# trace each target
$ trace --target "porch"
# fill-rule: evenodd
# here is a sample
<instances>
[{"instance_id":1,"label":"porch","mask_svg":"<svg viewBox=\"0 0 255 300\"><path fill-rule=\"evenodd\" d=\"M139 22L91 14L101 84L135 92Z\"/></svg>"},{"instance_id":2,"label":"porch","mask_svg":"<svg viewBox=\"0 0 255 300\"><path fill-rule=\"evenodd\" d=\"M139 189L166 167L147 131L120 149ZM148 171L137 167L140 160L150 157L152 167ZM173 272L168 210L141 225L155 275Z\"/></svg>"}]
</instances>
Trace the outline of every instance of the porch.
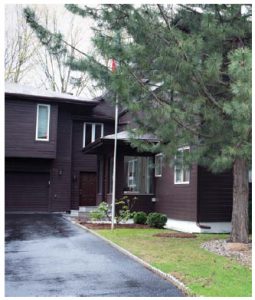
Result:
<instances>
[{"instance_id":1,"label":"porch","mask_svg":"<svg viewBox=\"0 0 255 300\"><path fill-rule=\"evenodd\" d=\"M116 199L119 200L125 196L129 199L133 210L138 211L144 211L147 213L154 211L155 200L154 156L151 152L140 152L135 148L131 147L128 131L124 131L117 134L117 148L116 171ZM114 141L114 135L109 135L98 139L83 149L83 154L96 154L98 161L97 184L97 204L103 201L111 203L112 199L112 183L113 163ZM157 143L158 139L150 135L145 135L138 138L150 143Z\"/></svg>"}]
</instances>

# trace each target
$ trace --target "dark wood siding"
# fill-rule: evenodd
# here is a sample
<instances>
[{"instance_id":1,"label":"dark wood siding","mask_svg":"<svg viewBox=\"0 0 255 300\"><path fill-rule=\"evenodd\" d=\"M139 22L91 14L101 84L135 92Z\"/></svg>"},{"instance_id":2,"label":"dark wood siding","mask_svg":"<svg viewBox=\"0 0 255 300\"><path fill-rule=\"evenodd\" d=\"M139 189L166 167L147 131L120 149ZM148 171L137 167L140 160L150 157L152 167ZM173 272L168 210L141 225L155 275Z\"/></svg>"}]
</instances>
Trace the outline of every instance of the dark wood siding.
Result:
<instances>
[{"instance_id":1,"label":"dark wood siding","mask_svg":"<svg viewBox=\"0 0 255 300\"><path fill-rule=\"evenodd\" d=\"M20 157L43 158L56 158L56 136L57 126L58 108L56 104L51 104L50 125L50 141L35 141L36 129L36 123L37 103L23 100L22 101L8 98L5 103L5 151L6 157ZM39 100L38 103L42 103Z\"/></svg>"},{"instance_id":2,"label":"dark wood siding","mask_svg":"<svg viewBox=\"0 0 255 300\"><path fill-rule=\"evenodd\" d=\"M191 170L190 177L190 184L174 184L174 173L173 169L166 165L163 169L162 177L155 177L156 185L156 197L157 201L155 205L156 211L166 214L170 218L180 220L192 221L196 221L197 215L197 166L193 166Z\"/></svg>"},{"instance_id":3,"label":"dark wood siding","mask_svg":"<svg viewBox=\"0 0 255 300\"><path fill-rule=\"evenodd\" d=\"M201 222L231 222L232 206L232 194L233 178L232 171L225 172L220 174L214 174L208 171L202 167L198 167L198 220Z\"/></svg>"},{"instance_id":4,"label":"dark wood siding","mask_svg":"<svg viewBox=\"0 0 255 300\"><path fill-rule=\"evenodd\" d=\"M72 149L71 145L72 141L72 121L70 112L67 106L60 106L59 109L57 139L58 140L56 158L57 159L53 160L51 174L51 188L50 197L51 211L66 211L70 210L71 206L71 153Z\"/></svg>"}]
</instances>

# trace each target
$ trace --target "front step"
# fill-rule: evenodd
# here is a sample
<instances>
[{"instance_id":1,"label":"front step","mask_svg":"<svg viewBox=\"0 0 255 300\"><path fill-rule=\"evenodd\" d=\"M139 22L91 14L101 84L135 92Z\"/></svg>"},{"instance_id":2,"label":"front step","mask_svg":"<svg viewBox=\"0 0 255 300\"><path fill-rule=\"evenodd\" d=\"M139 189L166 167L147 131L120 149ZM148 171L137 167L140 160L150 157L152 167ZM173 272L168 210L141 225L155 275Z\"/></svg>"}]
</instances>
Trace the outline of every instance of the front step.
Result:
<instances>
[{"instance_id":1,"label":"front step","mask_svg":"<svg viewBox=\"0 0 255 300\"><path fill-rule=\"evenodd\" d=\"M99 207L97 206L80 206L79 208L79 212L90 212L97 209Z\"/></svg>"}]
</instances>

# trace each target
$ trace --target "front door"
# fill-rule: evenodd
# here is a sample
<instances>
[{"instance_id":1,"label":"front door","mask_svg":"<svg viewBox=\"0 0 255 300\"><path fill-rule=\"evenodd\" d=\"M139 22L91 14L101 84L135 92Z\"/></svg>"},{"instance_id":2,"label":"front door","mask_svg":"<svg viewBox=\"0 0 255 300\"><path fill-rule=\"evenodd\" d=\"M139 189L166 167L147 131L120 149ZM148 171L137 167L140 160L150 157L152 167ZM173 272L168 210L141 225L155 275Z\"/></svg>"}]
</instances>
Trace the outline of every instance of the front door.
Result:
<instances>
[{"instance_id":1,"label":"front door","mask_svg":"<svg viewBox=\"0 0 255 300\"><path fill-rule=\"evenodd\" d=\"M96 173L93 173L84 172L80 173L80 191L79 206L95 206L96 204Z\"/></svg>"}]
</instances>

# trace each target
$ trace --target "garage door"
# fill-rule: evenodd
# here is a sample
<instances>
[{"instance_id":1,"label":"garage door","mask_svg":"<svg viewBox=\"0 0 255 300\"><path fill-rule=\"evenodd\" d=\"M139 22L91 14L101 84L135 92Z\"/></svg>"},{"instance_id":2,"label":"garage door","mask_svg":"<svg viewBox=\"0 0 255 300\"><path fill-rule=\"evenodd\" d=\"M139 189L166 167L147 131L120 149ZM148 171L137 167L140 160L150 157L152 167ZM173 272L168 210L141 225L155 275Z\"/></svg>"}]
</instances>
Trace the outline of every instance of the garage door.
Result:
<instances>
[{"instance_id":1,"label":"garage door","mask_svg":"<svg viewBox=\"0 0 255 300\"><path fill-rule=\"evenodd\" d=\"M5 178L5 195L6 211L49 211L49 177L50 179L49 173L25 173L11 172L7 172Z\"/></svg>"}]
</instances>

